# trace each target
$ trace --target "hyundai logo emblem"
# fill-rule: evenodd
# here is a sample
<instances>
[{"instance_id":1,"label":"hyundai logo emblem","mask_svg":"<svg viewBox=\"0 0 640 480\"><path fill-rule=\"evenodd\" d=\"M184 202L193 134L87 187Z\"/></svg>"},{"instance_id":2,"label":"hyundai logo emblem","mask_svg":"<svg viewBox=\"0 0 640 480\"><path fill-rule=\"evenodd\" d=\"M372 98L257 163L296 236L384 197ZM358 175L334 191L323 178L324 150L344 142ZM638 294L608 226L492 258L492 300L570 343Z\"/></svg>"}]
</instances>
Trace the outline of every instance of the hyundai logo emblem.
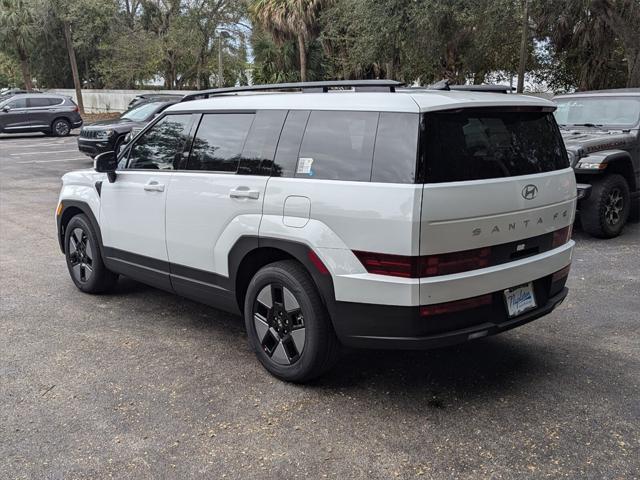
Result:
<instances>
[{"instance_id":1,"label":"hyundai logo emblem","mask_svg":"<svg viewBox=\"0 0 640 480\"><path fill-rule=\"evenodd\" d=\"M532 184L527 184L523 189L521 193L524 199L531 200L535 198L537 196L538 190L537 186Z\"/></svg>"}]
</instances>

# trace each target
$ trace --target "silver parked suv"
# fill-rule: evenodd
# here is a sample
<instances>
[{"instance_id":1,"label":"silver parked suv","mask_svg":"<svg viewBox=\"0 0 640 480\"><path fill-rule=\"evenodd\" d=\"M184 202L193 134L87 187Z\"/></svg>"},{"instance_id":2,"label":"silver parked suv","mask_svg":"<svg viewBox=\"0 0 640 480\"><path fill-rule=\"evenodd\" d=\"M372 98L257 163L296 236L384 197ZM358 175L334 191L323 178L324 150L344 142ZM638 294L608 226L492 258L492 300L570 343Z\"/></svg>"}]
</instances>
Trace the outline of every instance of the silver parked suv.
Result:
<instances>
[{"instance_id":1,"label":"silver parked suv","mask_svg":"<svg viewBox=\"0 0 640 480\"><path fill-rule=\"evenodd\" d=\"M301 382L322 374L336 361L339 346L419 349L454 344L502 332L548 314L564 300L574 241L570 240L577 195L575 179L553 113L555 104L535 97L464 91L400 91L395 81L338 81L243 87L197 92L163 111L117 155L108 151L95 157L95 168L65 174L57 210L58 237L73 282L82 292L93 293L108 291L122 275L244 316L249 342L266 369L279 378ZM252 95L258 90L272 90L269 94Z\"/></svg>"},{"instance_id":2,"label":"silver parked suv","mask_svg":"<svg viewBox=\"0 0 640 480\"><path fill-rule=\"evenodd\" d=\"M17 133L40 132L56 136L65 136L69 134L71 129L81 127L82 119L78 111L77 105L68 97L60 95L36 93L38 94L18 94L0 102L0 133Z\"/></svg>"}]
</instances>

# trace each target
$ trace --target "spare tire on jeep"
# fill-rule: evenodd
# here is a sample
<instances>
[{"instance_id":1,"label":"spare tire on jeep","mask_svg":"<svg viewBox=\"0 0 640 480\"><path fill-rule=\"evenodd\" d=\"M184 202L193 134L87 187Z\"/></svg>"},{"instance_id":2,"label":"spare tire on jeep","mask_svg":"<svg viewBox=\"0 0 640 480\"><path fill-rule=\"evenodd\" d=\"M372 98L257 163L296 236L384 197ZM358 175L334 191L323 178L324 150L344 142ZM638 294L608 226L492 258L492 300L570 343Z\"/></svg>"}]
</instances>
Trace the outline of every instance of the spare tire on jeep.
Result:
<instances>
[{"instance_id":1,"label":"spare tire on jeep","mask_svg":"<svg viewBox=\"0 0 640 480\"><path fill-rule=\"evenodd\" d=\"M624 177L618 174L611 174L593 181L591 193L587 199L583 200L580 209L581 222L584 230L595 237L606 238L612 238L618 236L623 229L629 216L630 208L630 196L629 187Z\"/></svg>"}]
</instances>

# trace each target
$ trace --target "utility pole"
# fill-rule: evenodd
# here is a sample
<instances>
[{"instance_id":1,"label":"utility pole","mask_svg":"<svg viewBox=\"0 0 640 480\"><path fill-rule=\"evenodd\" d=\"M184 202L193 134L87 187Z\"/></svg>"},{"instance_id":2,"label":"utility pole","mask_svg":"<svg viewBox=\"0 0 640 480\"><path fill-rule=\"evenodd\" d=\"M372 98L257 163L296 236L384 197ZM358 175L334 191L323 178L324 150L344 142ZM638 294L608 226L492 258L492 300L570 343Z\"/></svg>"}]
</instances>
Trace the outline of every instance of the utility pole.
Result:
<instances>
[{"instance_id":1,"label":"utility pole","mask_svg":"<svg viewBox=\"0 0 640 480\"><path fill-rule=\"evenodd\" d=\"M80 114L85 114L81 89L76 58L69 21L65 19L63 23L64 34L68 52L72 74L78 106Z\"/></svg>"},{"instance_id":2,"label":"utility pole","mask_svg":"<svg viewBox=\"0 0 640 480\"><path fill-rule=\"evenodd\" d=\"M221 30L218 37L218 69L218 87L221 88L223 87L223 63L222 46L223 36Z\"/></svg>"},{"instance_id":3,"label":"utility pole","mask_svg":"<svg viewBox=\"0 0 640 480\"><path fill-rule=\"evenodd\" d=\"M517 93L522 93L524 89L524 80L526 65L528 38L528 27L529 19L528 12L529 0L524 0L521 44L520 49L520 55L518 73Z\"/></svg>"}]
</instances>

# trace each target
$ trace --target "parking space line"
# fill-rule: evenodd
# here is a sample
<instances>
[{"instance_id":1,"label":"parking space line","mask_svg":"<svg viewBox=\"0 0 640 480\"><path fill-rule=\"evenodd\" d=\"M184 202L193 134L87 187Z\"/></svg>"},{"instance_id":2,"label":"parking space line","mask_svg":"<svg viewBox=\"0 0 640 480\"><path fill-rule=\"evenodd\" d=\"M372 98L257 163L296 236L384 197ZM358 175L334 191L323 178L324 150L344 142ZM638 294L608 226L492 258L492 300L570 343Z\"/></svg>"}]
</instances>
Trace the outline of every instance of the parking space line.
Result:
<instances>
[{"instance_id":1,"label":"parking space line","mask_svg":"<svg viewBox=\"0 0 640 480\"><path fill-rule=\"evenodd\" d=\"M45 154L64 153L68 153L75 152L79 151L76 149L74 150L68 150L54 151L34 152L14 153L9 154L12 156L35 155Z\"/></svg>"},{"instance_id":2,"label":"parking space line","mask_svg":"<svg viewBox=\"0 0 640 480\"><path fill-rule=\"evenodd\" d=\"M90 160L90 158L88 157L77 157L73 158L61 159L45 160L41 160L23 161L17 162L15 163L22 164L43 163L62 162L69 161Z\"/></svg>"}]
</instances>

